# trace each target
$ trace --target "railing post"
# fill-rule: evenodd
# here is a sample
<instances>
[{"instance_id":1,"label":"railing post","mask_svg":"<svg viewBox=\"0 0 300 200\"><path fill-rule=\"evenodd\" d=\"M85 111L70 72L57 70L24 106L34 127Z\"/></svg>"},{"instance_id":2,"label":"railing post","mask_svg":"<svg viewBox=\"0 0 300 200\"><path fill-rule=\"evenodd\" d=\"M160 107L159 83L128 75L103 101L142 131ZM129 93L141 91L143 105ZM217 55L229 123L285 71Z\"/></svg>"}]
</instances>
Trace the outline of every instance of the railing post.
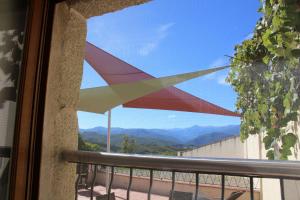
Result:
<instances>
[{"instance_id":1,"label":"railing post","mask_svg":"<svg viewBox=\"0 0 300 200\"><path fill-rule=\"evenodd\" d=\"M78 187L81 175L81 168L82 164L78 163L80 164L76 164L78 165L78 173L75 184L75 200L79 199L78 198Z\"/></svg>"},{"instance_id":2,"label":"railing post","mask_svg":"<svg viewBox=\"0 0 300 200\"><path fill-rule=\"evenodd\" d=\"M114 168L112 165L111 170L111 175L108 191L108 200L110 200L111 194L110 196L112 187L114 176Z\"/></svg>"},{"instance_id":3,"label":"railing post","mask_svg":"<svg viewBox=\"0 0 300 200\"><path fill-rule=\"evenodd\" d=\"M146 199L151 200L151 194L153 182L153 171L151 168L150 173L150 181L149 185L148 198Z\"/></svg>"},{"instance_id":4,"label":"railing post","mask_svg":"<svg viewBox=\"0 0 300 200\"><path fill-rule=\"evenodd\" d=\"M225 175L223 174L221 178L221 185L222 189L221 194L221 200L224 200L225 198Z\"/></svg>"},{"instance_id":5,"label":"railing post","mask_svg":"<svg viewBox=\"0 0 300 200\"><path fill-rule=\"evenodd\" d=\"M127 200L131 199L130 198L130 192L132 183L133 169L134 168L130 168L130 173L129 184L127 190Z\"/></svg>"},{"instance_id":6,"label":"railing post","mask_svg":"<svg viewBox=\"0 0 300 200\"><path fill-rule=\"evenodd\" d=\"M281 195L281 200L285 200L285 196L284 187L284 181L281 177L280 181L280 185Z\"/></svg>"},{"instance_id":7,"label":"railing post","mask_svg":"<svg viewBox=\"0 0 300 200\"><path fill-rule=\"evenodd\" d=\"M253 200L254 200L254 188L253 177L250 177L250 199Z\"/></svg>"},{"instance_id":8,"label":"railing post","mask_svg":"<svg viewBox=\"0 0 300 200\"><path fill-rule=\"evenodd\" d=\"M199 186L199 173L196 173L196 179L195 188L196 186L195 193L195 200L199 199L198 198Z\"/></svg>"},{"instance_id":9,"label":"railing post","mask_svg":"<svg viewBox=\"0 0 300 200\"><path fill-rule=\"evenodd\" d=\"M97 171L97 165L94 165L94 169L92 182L91 187L90 195L90 199L93 200L94 187Z\"/></svg>"},{"instance_id":10,"label":"railing post","mask_svg":"<svg viewBox=\"0 0 300 200\"><path fill-rule=\"evenodd\" d=\"M176 176L175 171L172 171L172 183L171 192L170 197L171 195L170 200L173 200L174 196L175 181L175 174Z\"/></svg>"}]
</instances>

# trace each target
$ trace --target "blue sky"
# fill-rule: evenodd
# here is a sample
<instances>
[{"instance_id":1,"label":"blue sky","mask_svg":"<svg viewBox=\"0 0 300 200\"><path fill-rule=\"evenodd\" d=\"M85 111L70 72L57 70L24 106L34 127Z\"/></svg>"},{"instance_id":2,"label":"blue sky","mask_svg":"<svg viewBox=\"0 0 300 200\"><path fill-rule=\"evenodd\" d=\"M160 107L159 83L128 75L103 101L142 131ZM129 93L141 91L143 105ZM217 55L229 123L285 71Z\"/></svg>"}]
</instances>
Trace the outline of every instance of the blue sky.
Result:
<instances>
[{"instance_id":1,"label":"blue sky","mask_svg":"<svg viewBox=\"0 0 300 200\"><path fill-rule=\"evenodd\" d=\"M120 11L89 19L87 40L97 46L131 64L157 77L193 71L228 64L228 58L223 55L233 55L235 45L250 37L256 23L260 16L257 12L259 5L259 0L176 0L156 0L146 4L125 9ZM124 108L120 106L112 110L112 126L127 128L172 128L189 127L194 125L205 126L220 126L240 123L239 118L195 113L155 110ZM217 73L185 82L175 86L194 95L231 110L235 110L236 95L231 86L224 82L229 70L225 70ZM89 128L97 126L107 126L107 115L102 115L83 112L78 112L79 128ZM86 88L106 85L99 75L85 62L81 88Z\"/></svg>"}]
</instances>

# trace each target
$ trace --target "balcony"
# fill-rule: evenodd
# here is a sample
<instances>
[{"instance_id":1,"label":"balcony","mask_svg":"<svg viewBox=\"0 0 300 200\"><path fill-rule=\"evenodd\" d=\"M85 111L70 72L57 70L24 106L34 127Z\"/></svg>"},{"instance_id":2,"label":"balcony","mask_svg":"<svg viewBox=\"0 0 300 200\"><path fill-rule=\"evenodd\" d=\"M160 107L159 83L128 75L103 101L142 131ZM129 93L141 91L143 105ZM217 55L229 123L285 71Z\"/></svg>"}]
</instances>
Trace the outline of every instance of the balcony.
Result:
<instances>
[{"instance_id":1,"label":"balcony","mask_svg":"<svg viewBox=\"0 0 300 200\"><path fill-rule=\"evenodd\" d=\"M272 161L262 160L240 159L192 158L137 155L106 153L101 153L78 151L63 151L62 156L63 160L72 163L78 163L78 174L76 182L74 185L76 190L75 199L134 199L138 198L151 199L169 199L173 200L182 199L200 200L215 199L225 199L229 200L238 199L260 199L257 184L261 178L267 178L278 179L280 182L281 200L285 200L285 193L284 180L300 180L300 163L292 161ZM90 170L85 178L87 179L85 189L80 188L80 183L82 183L82 166L88 165ZM216 192L208 198L207 187L214 188ZM169 189L162 194L163 183L169 183ZM139 186L132 187L134 180ZM230 184L233 178L236 185ZM178 190L174 189L177 184ZM107 186L107 193L105 188Z\"/></svg>"}]
</instances>

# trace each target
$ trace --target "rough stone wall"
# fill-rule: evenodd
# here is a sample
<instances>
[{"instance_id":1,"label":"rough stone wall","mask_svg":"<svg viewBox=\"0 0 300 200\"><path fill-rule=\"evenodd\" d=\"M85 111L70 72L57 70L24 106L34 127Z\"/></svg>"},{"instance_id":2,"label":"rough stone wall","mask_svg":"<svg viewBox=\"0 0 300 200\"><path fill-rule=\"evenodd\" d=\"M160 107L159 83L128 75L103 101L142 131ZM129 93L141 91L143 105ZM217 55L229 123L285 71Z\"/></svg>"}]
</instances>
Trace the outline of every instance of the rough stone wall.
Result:
<instances>
[{"instance_id":1,"label":"rough stone wall","mask_svg":"<svg viewBox=\"0 0 300 200\"><path fill-rule=\"evenodd\" d=\"M116 11L129 7L129 6L138 5L150 1L148 0L68 0L67 2L69 6L76 10L86 18L91 18L89 17L97 16Z\"/></svg>"},{"instance_id":2,"label":"rough stone wall","mask_svg":"<svg viewBox=\"0 0 300 200\"><path fill-rule=\"evenodd\" d=\"M45 113L43 140L40 197L40 199L74 199L74 189L75 175L75 166L61 161L59 156L61 151L66 149L73 150L77 148L77 140L78 124L77 120L76 107L79 95L80 86L82 75L82 70L86 33L86 24L85 19L75 11L67 7L65 3L57 5L55 16L49 68ZM70 183L72 186L68 187Z\"/></svg>"},{"instance_id":3,"label":"rough stone wall","mask_svg":"<svg viewBox=\"0 0 300 200\"><path fill-rule=\"evenodd\" d=\"M43 140L41 170L39 199L44 200L65 200L74 199L75 190L74 187L76 175L76 165L65 162L60 159L61 152L64 150L77 150L78 136L77 106L82 76L84 53L87 30L87 26L86 22L87 18L100 15L118 10L132 5L136 5L149 0L71 0L60 3L56 6L52 35L47 88L44 123Z\"/></svg>"}]
</instances>

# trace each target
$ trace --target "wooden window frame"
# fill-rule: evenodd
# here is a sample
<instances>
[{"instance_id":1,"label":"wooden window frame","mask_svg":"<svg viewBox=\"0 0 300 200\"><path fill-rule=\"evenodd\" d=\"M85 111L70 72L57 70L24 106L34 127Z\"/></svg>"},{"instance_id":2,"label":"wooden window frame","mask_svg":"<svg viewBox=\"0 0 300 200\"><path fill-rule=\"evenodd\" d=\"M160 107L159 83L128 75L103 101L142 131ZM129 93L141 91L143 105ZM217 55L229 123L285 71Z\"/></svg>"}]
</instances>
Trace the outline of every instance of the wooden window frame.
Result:
<instances>
[{"instance_id":1,"label":"wooden window frame","mask_svg":"<svg viewBox=\"0 0 300 200\"><path fill-rule=\"evenodd\" d=\"M14 141L12 152L12 159L10 176L9 195L9 200L33 200L38 199L39 195L40 169L42 142L43 123L46 88L50 50L50 46L55 5L63 0L28 0L27 24L26 25L23 59L21 68L19 94L17 101L17 106Z\"/></svg>"}]
</instances>

